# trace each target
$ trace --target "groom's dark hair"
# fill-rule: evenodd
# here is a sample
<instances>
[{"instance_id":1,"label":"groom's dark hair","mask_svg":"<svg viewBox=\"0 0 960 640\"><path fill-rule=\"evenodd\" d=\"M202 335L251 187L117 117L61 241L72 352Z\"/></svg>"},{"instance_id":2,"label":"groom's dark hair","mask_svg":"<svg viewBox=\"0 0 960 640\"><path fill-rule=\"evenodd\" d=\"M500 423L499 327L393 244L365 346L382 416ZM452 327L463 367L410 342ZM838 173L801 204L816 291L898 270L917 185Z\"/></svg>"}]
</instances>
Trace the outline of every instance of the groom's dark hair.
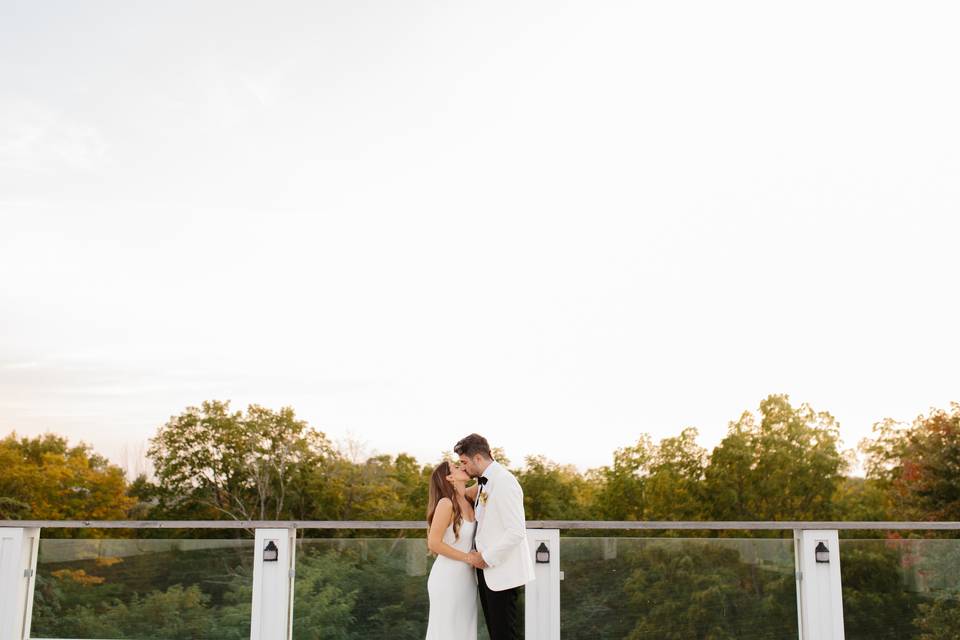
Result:
<instances>
[{"instance_id":1,"label":"groom's dark hair","mask_svg":"<svg viewBox=\"0 0 960 640\"><path fill-rule=\"evenodd\" d=\"M488 441L481 435L474 433L461 439L454 447L454 452L458 455L465 455L471 458L475 455L480 454L484 455L488 459L493 459Z\"/></svg>"}]
</instances>

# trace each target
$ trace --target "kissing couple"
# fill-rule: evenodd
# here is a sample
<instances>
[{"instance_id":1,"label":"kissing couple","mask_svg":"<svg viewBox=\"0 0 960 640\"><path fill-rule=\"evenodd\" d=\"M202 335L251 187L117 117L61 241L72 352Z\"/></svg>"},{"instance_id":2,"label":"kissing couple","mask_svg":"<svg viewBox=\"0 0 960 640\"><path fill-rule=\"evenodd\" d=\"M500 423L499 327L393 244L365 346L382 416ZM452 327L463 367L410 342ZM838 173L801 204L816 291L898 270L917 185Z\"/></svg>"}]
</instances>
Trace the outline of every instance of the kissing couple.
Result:
<instances>
[{"instance_id":1,"label":"kissing couple","mask_svg":"<svg viewBox=\"0 0 960 640\"><path fill-rule=\"evenodd\" d=\"M459 440L453 451L460 459L456 462L441 462L431 475L427 513L429 550L437 556L428 578L429 616L426 640L476 640L478 595L491 640L513 640L520 637L517 620L517 603L520 589L534 578L534 568L527 540L522 487L512 473L493 459L487 439L476 433ZM476 483L467 488L467 482L476 478Z\"/></svg>"}]
</instances>

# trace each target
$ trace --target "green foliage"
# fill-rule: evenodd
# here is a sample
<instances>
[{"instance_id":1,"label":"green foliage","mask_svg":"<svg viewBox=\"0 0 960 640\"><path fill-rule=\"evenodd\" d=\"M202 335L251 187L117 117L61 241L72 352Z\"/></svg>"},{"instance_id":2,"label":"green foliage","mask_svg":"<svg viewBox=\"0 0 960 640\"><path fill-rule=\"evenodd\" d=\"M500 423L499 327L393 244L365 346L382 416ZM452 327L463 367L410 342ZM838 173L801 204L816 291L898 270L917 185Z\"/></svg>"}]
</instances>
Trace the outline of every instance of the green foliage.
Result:
<instances>
[{"instance_id":1,"label":"green foliage","mask_svg":"<svg viewBox=\"0 0 960 640\"><path fill-rule=\"evenodd\" d=\"M846 636L852 640L879 640L888 638L892 640L914 637L915 629L912 623L917 613L917 606L921 599L918 595L905 590L901 573L900 556L895 549L883 546L881 541L845 542L842 550L841 577L845 626L848 630Z\"/></svg>"},{"instance_id":2,"label":"green foliage","mask_svg":"<svg viewBox=\"0 0 960 640\"><path fill-rule=\"evenodd\" d=\"M741 561L737 551L708 545L685 545L682 549L673 550L655 546L639 557L626 589L631 601L645 612L628 637L632 640L648 639L675 640L751 638L795 638L797 631L783 621L795 615L792 575L764 571Z\"/></svg>"},{"instance_id":3,"label":"green foliage","mask_svg":"<svg viewBox=\"0 0 960 640\"><path fill-rule=\"evenodd\" d=\"M604 467L593 474L593 478L600 488L597 497L595 507L605 520L642 520L646 512L645 479L653 454L654 447L649 436L644 434L634 446L617 449L614 453L613 465Z\"/></svg>"},{"instance_id":4,"label":"green foliage","mask_svg":"<svg viewBox=\"0 0 960 640\"><path fill-rule=\"evenodd\" d=\"M570 519L579 519L589 513L588 492L588 483L573 466L564 466L548 460L542 456L528 456L524 468L517 473L517 477L523 489L526 517L531 520Z\"/></svg>"},{"instance_id":5,"label":"green foliage","mask_svg":"<svg viewBox=\"0 0 960 640\"><path fill-rule=\"evenodd\" d=\"M706 461L706 451L695 442L698 434L697 429L687 428L677 437L662 439L653 453L649 468L649 475L646 480L647 518L657 520L695 520L701 517L703 512L704 490L703 483Z\"/></svg>"},{"instance_id":6,"label":"green foliage","mask_svg":"<svg viewBox=\"0 0 960 640\"><path fill-rule=\"evenodd\" d=\"M293 410L288 408L275 411L255 405L248 406L246 413L230 411L229 402L210 401L172 417L152 439L148 454L154 466L158 482L158 511L169 516L216 517L250 520L301 518L316 507L307 490L312 476L327 466L335 456L326 437L295 418Z\"/></svg>"},{"instance_id":7,"label":"green foliage","mask_svg":"<svg viewBox=\"0 0 960 640\"><path fill-rule=\"evenodd\" d=\"M704 513L703 484L707 452L696 443L697 429L686 428L677 437L663 438L656 446L646 434L633 446L619 449L615 452L613 465L592 474L593 481L597 483L594 512L599 511L603 519L618 520L686 520L699 519Z\"/></svg>"},{"instance_id":8,"label":"green foliage","mask_svg":"<svg viewBox=\"0 0 960 640\"><path fill-rule=\"evenodd\" d=\"M695 520L960 519L960 404L922 416L908 426L885 420L860 447L867 457L867 478L845 477L848 461L840 450L837 424L831 416L774 394L730 424L726 436L710 453L698 445L693 427L655 443L647 434L615 452L610 465L584 473L541 456L529 456L515 472L523 486L528 519ZM75 519L239 518L244 519L423 520L431 464L422 465L410 455L367 455L356 447L337 448L288 409L274 411L253 404L242 413L216 401L188 408L159 429L148 452L157 474L127 482L120 470L82 444L72 447L60 436L0 439L0 518ZM721 546L644 546L615 555L616 563L577 555L568 544L564 550L565 588L578 587L563 600L564 636L684 639L789 638L794 609L793 574ZM251 599L249 553L206 552L187 547L159 554L128 555L118 562L52 564L37 578L33 637L248 638ZM319 638L422 638L426 623L426 559L422 541L327 540L344 546L306 546L298 555L294 637L300 640ZM843 583L847 638L954 638L960 621L955 575L960 568L960 546L928 547L914 554L875 539L866 545L844 540ZM496 459L510 464L502 450Z\"/></svg>"},{"instance_id":9,"label":"green foliage","mask_svg":"<svg viewBox=\"0 0 960 640\"><path fill-rule=\"evenodd\" d=\"M74 519L123 519L135 501L126 495L127 484L122 470L84 444L69 446L65 438L51 434L18 439L14 433L0 441L0 517L61 520ZM62 532L49 532L47 536L62 534Z\"/></svg>"},{"instance_id":10,"label":"green foliage","mask_svg":"<svg viewBox=\"0 0 960 640\"><path fill-rule=\"evenodd\" d=\"M705 502L712 520L827 520L835 515L833 498L842 481L846 463L838 448L839 432L835 420L828 413L816 412L806 404L794 409L785 395L771 395L760 404L760 421L748 411L728 427L728 434L712 453L705 474Z\"/></svg>"},{"instance_id":11,"label":"green foliage","mask_svg":"<svg viewBox=\"0 0 960 640\"><path fill-rule=\"evenodd\" d=\"M876 519L893 516L950 514L959 482L949 472L960 447L957 434L960 409L932 414L909 431L895 430L887 422L878 440L864 444L871 473L867 479L843 477L847 462L838 448L838 430L833 417L804 405L793 407L786 396L772 395L761 402L758 415L747 412L729 426L727 436L710 453L697 444L698 430L690 428L656 443L644 434L632 445L615 450L611 465L583 472L536 455L527 457L523 466L515 470L525 491L525 505L529 519L684 520ZM71 448L56 435L18 442L13 435L0 442L0 517L183 519L414 520L423 519L431 464L422 465L410 455L365 455L358 446L336 447L287 408L276 411L252 404L244 412L231 410L229 402L209 401L174 416L152 437L148 455L155 469L155 479L140 476L127 484L119 470L83 445ZM497 450L496 457L508 465L505 452Z\"/></svg>"},{"instance_id":12,"label":"green foliage","mask_svg":"<svg viewBox=\"0 0 960 640\"><path fill-rule=\"evenodd\" d=\"M310 476L309 490L323 510L310 519L351 520L418 520L425 519L429 474L433 467L420 467L414 458L404 453L392 458L386 455L379 455L357 461L341 456L330 459L325 467L316 469Z\"/></svg>"},{"instance_id":13,"label":"green foliage","mask_svg":"<svg viewBox=\"0 0 960 640\"><path fill-rule=\"evenodd\" d=\"M917 640L956 640L960 626L960 601L953 599L941 599L929 604L919 604L920 617L914 622L921 632Z\"/></svg>"},{"instance_id":14,"label":"green foliage","mask_svg":"<svg viewBox=\"0 0 960 640\"><path fill-rule=\"evenodd\" d=\"M335 640L349 640L355 636L351 631L355 626L354 610L360 590L352 587L357 581L357 567L334 552L309 556L298 562L297 580L294 592L294 640L312 640L321 636Z\"/></svg>"},{"instance_id":15,"label":"green foliage","mask_svg":"<svg viewBox=\"0 0 960 640\"><path fill-rule=\"evenodd\" d=\"M193 541L125 540L109 542L109 548L122 556L100 556L102 549L85 541L71 541L53 546L53 558L68 556L58 561L46 559L50 541L42 541L35 590L32 637L159 638L185 637L239 639L249 637L249 630L252 545L232 543L226 547L198 549Z\"/></svg>"},{"instance_id":16,"label":"green foliage","mask_svg":"<svg viewBox=\"0 0 960 640\"><path fill-rule=\"evenodd\" d=\"M796 638L796 599L789 542L776 540L739 541L617 538L566 539L563 549L566 579L561 584L561 623L564 638L620 638L686 640L713 638Z\"/></svg>"},{"instance_id":17,"label":"green foliage","mask_svg":"<svg viewBox=\"0 0 960 640\"><path fill-rule=\"evenodd\" d=\"M834 511L845 520L854 521L881 521L890 519L887 508L887 497L881 484L875 480L855 477L845 477L841 482L833 498Z\"/></svg>"},{"instance_id":18,"label":"green foliage","mask_svg":"<svg viewBox=\"0 0 960 640\"><path fill-rule=\"evenodd\" d=\"M49 578L46 585L38 586L39 596L35 605L33 620L33 637L126 638L156 638L165 640L196 639L225 636L219 634L216 616L212 615L209 606L210 595L204 594L196 584L186 588L175 584L164 591L154 591L142 597L135 593L124 602L117 597L104 599L107 594L91 586L81 587L90 592L85 600L93 600L90 596L97 595L96 601L88 604L77 603L75 598L63 597L65 592L50 584ZM249 634L249 613L245 624Z\"/></svg>"},{"instance_id":19,"label":"green foliage","mask_svg":"<svg viewBox=\"0 0 960 640\"><path fill-rule=\"evenodd\" d=\"M193 585L185 589L178 584L162 592L153 592L142 598L134 596L129 605L120 604L97 612L87 607L78 611L75 619L82 637L137 638L149 637L176 640L181 638L200 639L215 635L214 621L208 614L209 597L202 593L198 587Z\"/></svg>"},{"instance_id":20,"label":"green foliage","mask_svg":"<svg viewBox=\"0 0 960 640\"><path fill-rule=\"evenodd\" d=\"M960 404L952 403L950 411L933 410L926 416L920 416L909 427L887 419L874 426L875 437L861 442L861 449L866 453L868 477L885 490L889 510L898 518L917 520L960 521Z\"/></svg>"},{"instance_id":21,"label":"green foliage","mask_svg":"<svg viewBox=\"0 0 960 640\"><path fill-rule=\"evenodd\" d=\"M21 500L15 498L0 496L0 519L9 519L13 520L26 519L31 511L31 505Z\"/></svg>"}]
</instances>

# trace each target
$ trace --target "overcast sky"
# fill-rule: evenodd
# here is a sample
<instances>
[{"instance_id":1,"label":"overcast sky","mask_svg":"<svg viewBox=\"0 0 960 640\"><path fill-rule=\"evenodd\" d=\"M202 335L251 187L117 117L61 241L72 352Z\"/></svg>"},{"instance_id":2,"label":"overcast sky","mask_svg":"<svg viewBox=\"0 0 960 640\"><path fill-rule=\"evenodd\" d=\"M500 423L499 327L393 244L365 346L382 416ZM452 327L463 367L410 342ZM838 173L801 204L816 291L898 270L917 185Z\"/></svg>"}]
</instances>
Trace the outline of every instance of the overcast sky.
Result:
<instances>
[{"instance_id":1,"label":"overcast sky","mask_svg":"<svg viewBox=\"0 0 960 640\"><path fill-rule=\"evenodd\" d=\"M833 413L850 448L885 416L904 420L959 399L960 106L958 12L953 2L411 2L0 2L0 434L52 432L87 441L116 460L137 449L172 415L206 399L288 406L334 439L357 437L379 452L409 451L427 462L475 429L518 461L533 452L585 468L609 463L612 451L648 433L659 439L696 425L705 446L717 444L730 421L773 392Z\"/></svg>"}]
</instances>

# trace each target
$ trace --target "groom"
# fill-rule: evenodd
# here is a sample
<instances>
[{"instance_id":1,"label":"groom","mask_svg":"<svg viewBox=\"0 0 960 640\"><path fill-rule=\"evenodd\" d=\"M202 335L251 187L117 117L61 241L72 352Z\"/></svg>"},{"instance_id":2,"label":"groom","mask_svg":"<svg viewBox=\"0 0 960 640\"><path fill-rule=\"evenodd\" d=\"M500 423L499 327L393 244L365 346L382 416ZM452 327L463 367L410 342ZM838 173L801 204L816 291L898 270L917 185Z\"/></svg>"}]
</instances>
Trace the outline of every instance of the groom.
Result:
<instances>
[{"instance_id":1,"label":"groom","mask_svg":"<svg viewBox=\"0 0 960 640\"><path fill-rule=\"evenodd\" d=\"M520 587L534 579L534 569L527 541L522 489L513 474L493 460L487 439L477 434L471 434L458 442L454 449L467 473L478 480L479 487L475 505L476 525L473 549L467 559L476 569L480 601L491 640L513 640L520 637L517 626L517 603Z\"/></svg>"}]
</instances>

